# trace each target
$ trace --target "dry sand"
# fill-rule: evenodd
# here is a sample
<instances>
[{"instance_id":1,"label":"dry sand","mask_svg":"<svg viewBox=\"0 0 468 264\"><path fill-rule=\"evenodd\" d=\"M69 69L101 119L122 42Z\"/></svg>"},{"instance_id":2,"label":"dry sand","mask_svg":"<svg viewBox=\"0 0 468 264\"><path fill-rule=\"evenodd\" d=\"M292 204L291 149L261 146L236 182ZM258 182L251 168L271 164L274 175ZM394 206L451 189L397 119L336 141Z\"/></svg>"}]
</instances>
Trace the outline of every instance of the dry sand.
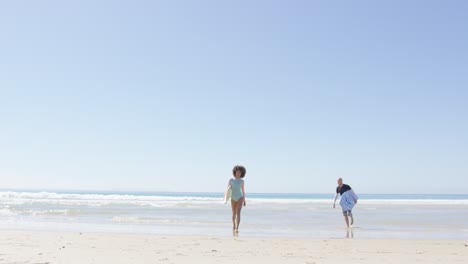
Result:
<instances>
[{"instance_id":1,"label":"dry sand","mask_svg":"<svg viewBox=\"0 0 468 264\"><path fill-rule=\"evenodd\" d=\"M81 264L90 263L168 263L244 263L266 263L270 264L301 263L377 263L468 263L468 242L457 240L442 240L438 241L430 240L382 240L360 239L296 239L274 238L220 237L189 237L133 234L107 234L52 232L0 231L0 263L77 263Z\"/></svg>"}]
</instances>

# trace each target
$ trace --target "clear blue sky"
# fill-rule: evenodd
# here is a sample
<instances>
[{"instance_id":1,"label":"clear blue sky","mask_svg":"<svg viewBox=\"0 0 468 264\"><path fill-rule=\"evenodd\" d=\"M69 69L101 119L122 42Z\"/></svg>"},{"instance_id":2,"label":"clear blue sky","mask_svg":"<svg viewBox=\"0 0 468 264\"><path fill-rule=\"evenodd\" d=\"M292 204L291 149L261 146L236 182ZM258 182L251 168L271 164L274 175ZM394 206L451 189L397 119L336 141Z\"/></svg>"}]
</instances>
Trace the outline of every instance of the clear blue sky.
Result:
<instances>
[{"instance_id":1,"label":"clear blue sky","mask_svg":"<svg viewBox=\"0 0 468 264\"><path fill-rule=\"evenodd\" d=\"M246 192L333 192L339 175L359 193L468 193L468 69L468 2L462 1L114 1L2 1L0 9L0 188L201 191L223 191L235 163L247 166Z\"/></svg>"}]
</instances>

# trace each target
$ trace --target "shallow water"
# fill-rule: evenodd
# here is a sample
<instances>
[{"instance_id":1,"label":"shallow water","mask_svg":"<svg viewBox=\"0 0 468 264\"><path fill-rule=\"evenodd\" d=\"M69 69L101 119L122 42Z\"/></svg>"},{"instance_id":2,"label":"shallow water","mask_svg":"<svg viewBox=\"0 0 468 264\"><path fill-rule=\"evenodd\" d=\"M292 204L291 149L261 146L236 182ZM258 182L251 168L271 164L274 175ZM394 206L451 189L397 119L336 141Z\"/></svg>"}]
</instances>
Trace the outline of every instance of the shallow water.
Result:
<instances>
[{"instance_id":1,"label":"shallow water","mask_svg":"<svg viewBox=\"0 0 468 264\"><path fill-rule=\"evenodd\" d=\"M222 204L222 193L148 193L70 192L60 191L48 192L16 191L0 191L0 229L96 232L146 233L170 235L232 236L231 206ZM336 210L332 208L333 194L248 194L247 206L243 208L240 236L263 237L341 238L345 237L383 239L449 239L464 240L468 239L468 226L466 222L468 215L468 195L361 195L358 203L354 210L355 226L347 230L338 202Z\"/></svg>"}]
</instances>

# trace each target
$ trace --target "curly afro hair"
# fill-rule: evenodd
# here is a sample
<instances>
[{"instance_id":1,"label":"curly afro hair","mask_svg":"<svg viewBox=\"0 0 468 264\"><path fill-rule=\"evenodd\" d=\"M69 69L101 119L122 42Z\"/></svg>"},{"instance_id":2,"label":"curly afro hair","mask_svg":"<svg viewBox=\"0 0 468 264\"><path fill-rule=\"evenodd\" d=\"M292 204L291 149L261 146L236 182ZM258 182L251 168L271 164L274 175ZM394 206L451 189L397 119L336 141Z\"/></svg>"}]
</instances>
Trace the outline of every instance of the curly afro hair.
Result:
<instances>
[{"instance_id":1,"label":"curly afro hair","mask_svg":"<svg viewBox=\"0 0 468 264\"><path fill-rule=\"evenodd\" d=\"M245 167L240 165L236 165L236 167L235 165L232 171L234 176L236 175L236 171L240 171L241 173L241 174L240 178L244 178L246 173L246 171Z\"/></svg>"}]
</instances>

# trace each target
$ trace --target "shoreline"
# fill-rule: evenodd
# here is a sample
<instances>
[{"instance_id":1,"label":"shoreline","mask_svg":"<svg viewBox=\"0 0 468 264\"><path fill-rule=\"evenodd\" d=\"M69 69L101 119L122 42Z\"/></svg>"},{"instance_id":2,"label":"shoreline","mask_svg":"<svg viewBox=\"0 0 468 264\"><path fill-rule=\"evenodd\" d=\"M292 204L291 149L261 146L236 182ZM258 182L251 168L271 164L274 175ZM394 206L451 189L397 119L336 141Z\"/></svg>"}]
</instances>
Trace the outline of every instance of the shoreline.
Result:
<instances>
[{"instance_id":1,"label":"shoreline","mask_svg":"<svg viewBox=\"0 0 468 264\"><path fill-rule=\"evenodd\" d=\"M346 228L345 226L332 228L327 227L323 228L316 226L312 228L302 229L302 234L297 234L298 230L293 231L280 229L276 230L255 230L255 226L245 222L245 226L240 229L239 238L266 239L310 239L314 240L327 239L345 239L368 240L411 241L468 241L468 229L453 229L441 227L430 231L422 229L417 230L400 228L394 226L389 228L376 229L371 227L365 227L357 226ZM4 223L0 226L0 233L16 232L21 233L82 233L98 235L134 235L139 236L143 235L177 237L211 237L228 238L233 237L232 228L229 223L223 224L224 227L218 226L212 228L202 227L170 225L155 225L152 230L144 226L118 225L111 226L105 225L96 225L91 228L86 224L82 226L72 225L60 223L56 223L55 228L51 228L52 223L45 223L47 227L39 225L24 226L22 227L14 224L8 225Z\"/></svg>"},{"instance_id":2,"label":"shoreline","mask_svg":"<svg viewBox=\"0 0 468 264\"><path fill-rule=\"evenodd\" d=\"M139 234L35 231L10 231L0 230L0 263L111 263L267 263L271 264L290 263L336 263L340 262L353 263L412 263L416 262L435 263L466 263L468 259L468 241L458 240L405 240L389 239L289 238L276 238L242 237L242 232L239 237L199 236Z\"/></svg>"}]
</instances>

